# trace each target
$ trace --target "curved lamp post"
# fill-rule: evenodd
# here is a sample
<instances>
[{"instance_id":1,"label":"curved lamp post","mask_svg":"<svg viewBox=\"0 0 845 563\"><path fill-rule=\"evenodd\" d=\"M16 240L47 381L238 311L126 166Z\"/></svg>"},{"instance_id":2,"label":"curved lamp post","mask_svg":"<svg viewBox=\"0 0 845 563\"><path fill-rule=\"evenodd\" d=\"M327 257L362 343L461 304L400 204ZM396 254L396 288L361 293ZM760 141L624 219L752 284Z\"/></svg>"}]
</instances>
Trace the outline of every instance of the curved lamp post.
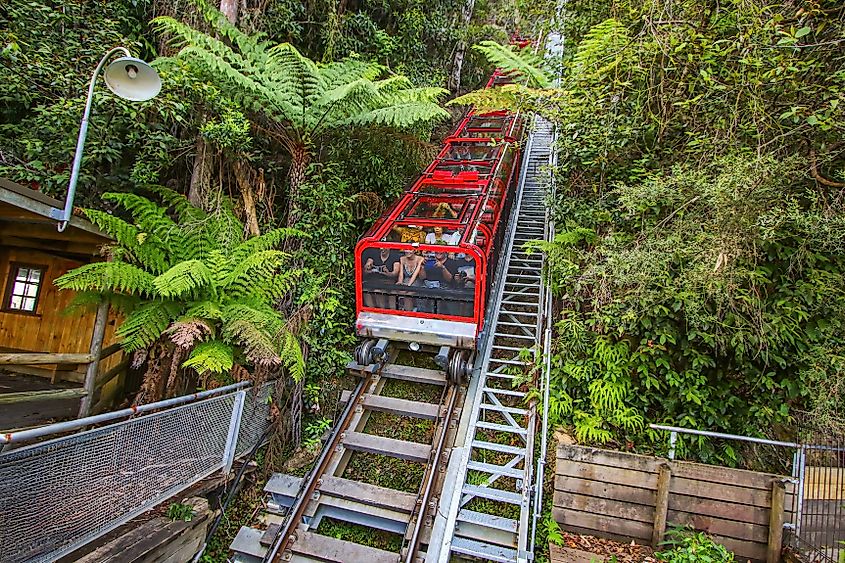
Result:
<instances>
[{"instance_id":1,"label":"curved lamp post","mask_svg":"<svg viewBox=\"0 0 845 563\"><path fill-rule=\"evenodd\" d=\"M64 209L51 209L50 218L58 220L58 231L63 232L71 218L76 189L88 127L97 77L109 58L118 53L124 54L108 65L104 74L106 84L111 91L122 98L132 101L146 101L156 96L161 88L161 81L157 73L148 63L130 56L129 51L123 47L116 47L107 52L97 66L92 76L78 138Z\"/></svg>"}]
</instances>

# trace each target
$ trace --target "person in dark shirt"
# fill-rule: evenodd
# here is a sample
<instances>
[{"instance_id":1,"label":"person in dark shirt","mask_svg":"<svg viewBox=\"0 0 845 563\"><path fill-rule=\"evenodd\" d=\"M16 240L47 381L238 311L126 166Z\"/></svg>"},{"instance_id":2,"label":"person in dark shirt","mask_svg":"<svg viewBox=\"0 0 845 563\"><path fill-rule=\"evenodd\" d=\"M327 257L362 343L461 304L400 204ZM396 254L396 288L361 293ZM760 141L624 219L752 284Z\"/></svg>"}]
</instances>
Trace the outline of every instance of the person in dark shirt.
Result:
<instances>
[{"instance_id":1,"label":"person in dark shirt","mask_svg":"<svg viewBox=\"0 0 845 563\"><path fill-rule=\"evenodd\" d=\"M364 306L391 309L395 309L395 297L384 293L384 285L395 284L399 276L399 259L396 252L385 248L380 249L369 248L363 251L362 259L364 266Z\"/></svg>"},{"instance_id":2,"label":"person in dark shirt","mask_svg":"<svg viewBox=\"0 0 845 563\"><path fill-rule=\"evenodd\" d=\"M427 263L425 273L425 285L430 288L439 288L444 289L451 288L457 269L457 264L456 260L449 258L447 252L443 251L439 251L434 253L434 260ZM443 314L454 314L455 304L447 299L437 299L437 312Z\"/></svg>"}]
</instances>

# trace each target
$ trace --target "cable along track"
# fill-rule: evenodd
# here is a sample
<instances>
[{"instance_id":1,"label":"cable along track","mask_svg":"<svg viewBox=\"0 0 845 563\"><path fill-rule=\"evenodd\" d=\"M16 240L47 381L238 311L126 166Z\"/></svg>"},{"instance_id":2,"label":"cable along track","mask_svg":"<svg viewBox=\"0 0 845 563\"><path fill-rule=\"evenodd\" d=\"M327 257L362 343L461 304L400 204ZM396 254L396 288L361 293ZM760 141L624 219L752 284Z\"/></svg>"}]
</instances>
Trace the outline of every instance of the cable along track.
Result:
<instances>
[{"instance_id":1,"label":"cable along track","mask_svg":"<svg viewBox=\"0 0 845 563\"><path fill-rule=\"evenodd\" d=\"M265 530L242 527L231 546L235 561L254 563L260 561L393 563L403 561L420 561L419 548L427 543L437 501L436 495L445 474L447 453L460 415L461 389L447 383L446 372L392 363L396 354L389 352L386 363L367 366L350 363L349 370L362 378L349 398L340 421L334 428L311 472L304 478L278 473L273 475L265 487L268 498ZM360 454L383 456L422 467L422 478L415 493L373 484L345 476L353 457ZM395 539L401 538L402 548L397 551L389 551L321 534L318 530L326 518L383 532ZM426 443L393 438L369 432L368 422L377 413L431 422L431 440ZM435 386L439 389L437 403L392 397L388 389L397 382L424 395Z\"/></svg>"}]
</instances>

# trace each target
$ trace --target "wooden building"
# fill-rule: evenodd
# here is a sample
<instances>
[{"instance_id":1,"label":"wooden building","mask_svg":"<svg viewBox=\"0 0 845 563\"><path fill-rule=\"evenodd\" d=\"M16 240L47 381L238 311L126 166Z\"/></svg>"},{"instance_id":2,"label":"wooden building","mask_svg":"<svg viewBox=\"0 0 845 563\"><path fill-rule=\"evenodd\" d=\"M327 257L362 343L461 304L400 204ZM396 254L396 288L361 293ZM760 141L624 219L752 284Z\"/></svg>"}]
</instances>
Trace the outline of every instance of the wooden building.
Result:
<instances>
[{"instance_id":1,"label":"wooden building","mask_svg":"<svg viewBox=\"0 0 845 563\"><path fill-rule=\"evenodd\" d=\"M0 307L0 430L25 427L54 419L85 415L106 409L121 390L127 363L114 339L115 319L104 304L95 311L77 311L69 314L66 310L75 295L73 291L60 291L54 284L54 280L71 269L102 258L100 250L110 239L90 222L79 216L72 217L65 231L58 232L56 220L50 218L51 209L63 208L63 203L31 189L0 178L0 279L3 292Z\"/></svg>"}]
</instances>

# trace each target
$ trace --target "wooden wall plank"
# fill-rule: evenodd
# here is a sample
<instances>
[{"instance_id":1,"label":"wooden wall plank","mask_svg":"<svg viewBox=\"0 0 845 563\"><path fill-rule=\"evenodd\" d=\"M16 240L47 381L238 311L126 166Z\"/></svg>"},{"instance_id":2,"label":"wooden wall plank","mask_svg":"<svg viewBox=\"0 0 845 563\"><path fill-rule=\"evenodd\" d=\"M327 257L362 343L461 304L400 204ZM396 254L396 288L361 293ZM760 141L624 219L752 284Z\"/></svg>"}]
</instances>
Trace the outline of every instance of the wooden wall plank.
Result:
<instances>
[{"instance_id":1,"label":"wooden wall plank","mask_svg":"<svg viewBox=\"0 0 845 563\"><path fill-rule=\"evenodd\" d=\"M707 465L703 464L683 461L676 461L671 463L674 476L690 479L757 489L767 491L771 491L771 484L773 480L779 480L783 477L773 474L763 473L746 470Z\"/></svg>"},{"instance_id":2,"label":"wooden wall plank","mask_svg":"<svg viewBox=\"0 0 845 563\"><path fill-rule=\"evenodd\" d=\"M553 516L562 528L572 531L581 530L591 530L587 532L578 533L588 533L602 537L619 538L637 539L646 544L651 540L652 526L649 524L572 510L557 507L553 507Z\"/></svg>"},{"instance_id":3,"label":"wooden wall plank","mask_svg":"<svg viewBox=\"0 0 845 563\"><path fill-rule=\"evenodd\" d=\"M630 486L638 487L652 490L656 490L657 484L657 474L623 468L595 465L587 463L558 459L556 464L558 475Z\"/></svg>"},{"instance_id":4,"label":"wooden wall plank","mask_svg":"<svg viewBox=\"0 0 845 563\"><path fill-rule=\"evenodd\" d=\"M769 507L771 502L771 490L760 490L695 480L678 477L674 477L671 482L670 492L674 494L683 494L705 498L716 498L727 499L735 503L754 506L765 509Z\"/></svg>"},{"instance_id":5,"label":"wooden wall plank","mask_svg":"<svg viewBox=\"0 0 845 563\"><path fill-rule=\"evenodd\" d=\"M711 533L740 540L764 544L768 541L768 522L764 525L747 523L707 516L701 514L676 511L669 510L667 518L669 527L684 526L691 526L698 530L702 530ZM767 521L769 511L760 510Z\"/></svg>"},{"instance_id":6,"label":"wooden wall plank","mask_svg":"<svg viewBox=\"0 0 845 563\"><path fill-rule=\"evenodd\" d=\"M606 499L570 493L563 493L556 491L554 497L554 506L562 508L612 517L650 524L654 522L654 510L653 506L648 506L615 500Z\"/></svg>"},{"instance_id":7,"label":"wooden wall plank","mask_svg":"<svg viewBox=\"0 0 845 563\"><path fill-rule=\"evenodd\" d=\"M655 491L648 489L615 484L600 481L596 481L558 475L555 479L555 489L566 494L570 492L590 496L629 502L653 507L655 502Z\"/></svg>"},{"instance_id":8,"label":"wooden wall plank","mask_svg":"<svg viewBox=\"0 0 845 563\"><path fill-rule=\"evenodd\" d=\"M670 494L669 503L669 510L694 514L759 525L768 525L768 514L767 510L747 505L738 505L727 500L707 499L691 496L677 494Z\"/></svg>"},{"instance_id":9,"label":"wooden wall plank","mask_svg":"<svg viewBox=\"0 0 845 563\"><path fill-rule=\"evenodd\" d=\"M593 464L614 467L623 467L634 470L656 474L660 465L664 460L644 455L571 445L559 445L557 449L557 459L578 462L585 462Z\"/></svg>"}]
</instances>

